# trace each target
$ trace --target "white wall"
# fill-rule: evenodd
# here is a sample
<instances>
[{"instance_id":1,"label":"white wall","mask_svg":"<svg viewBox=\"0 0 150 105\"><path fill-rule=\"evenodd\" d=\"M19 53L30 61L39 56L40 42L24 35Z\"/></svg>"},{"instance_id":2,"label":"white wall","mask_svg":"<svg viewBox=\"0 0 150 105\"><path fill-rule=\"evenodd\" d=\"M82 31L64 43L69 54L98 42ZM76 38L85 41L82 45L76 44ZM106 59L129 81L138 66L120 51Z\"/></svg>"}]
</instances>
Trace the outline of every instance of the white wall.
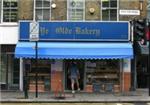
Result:
<instances>
[{"instance_id":1,"label":"white wall","mask_svg":"<svg viewBox=\"0 0 150 105\"><path fill-rule=\"evenodd\" d=\"M0 24L0 44L17 44L18 40L18 34L19 30L18 29L18 25L17 24L15 25L4 25Z\"/></svg>"},{"instance_id":2,"label":"white wall","mask_svg":"<svg viewBox=\"0 0 150 105\"><path fill-rule=\"evenodd\" d=\"M131 60L129 59L124 59L123 62L123 71L126 72L131 72Z\"/></svg>"}]
</instances>

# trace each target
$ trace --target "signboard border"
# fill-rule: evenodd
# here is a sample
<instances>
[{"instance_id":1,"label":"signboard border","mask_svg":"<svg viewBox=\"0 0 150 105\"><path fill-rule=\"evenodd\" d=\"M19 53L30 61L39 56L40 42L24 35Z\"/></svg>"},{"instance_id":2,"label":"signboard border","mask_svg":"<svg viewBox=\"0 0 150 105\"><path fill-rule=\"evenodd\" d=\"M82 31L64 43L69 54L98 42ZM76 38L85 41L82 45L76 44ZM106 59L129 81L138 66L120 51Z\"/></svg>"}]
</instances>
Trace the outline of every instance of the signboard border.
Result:
<instances>
[{"instance_id":1,"label":"signboard border","mask_svg":"<svg viewBox=\"0 0 150 105\"><path fill-rule=\"evenodd\" d=\"M131 40L130 35L130 22L128 21L35 21L38 22L59 22L57 23L62 22L60 23L65 22L84 22L82 23L87 22L95 23L98 22L105 22L109 23L113 22L122 23L128 23L128 38L126 39L39 39L39 41L46 41L44 42L51 41L58 41L56 42L61 41L66 41L71 42L69 41L74 42L82 42L80 41L85 42L83 41L87 42L85 41L94 42L105 42L109 41L107 42L111 41L109 42L113 41L114 42L119 41L123 42L130 41ZM34 22L31 20L20 20L19 23L19 30L18 35L19 33L18 38L19 36L19 41L30 41L30 39L21 39L20 36L20 23L23 22Z\"/></svg>"}]
</instances>

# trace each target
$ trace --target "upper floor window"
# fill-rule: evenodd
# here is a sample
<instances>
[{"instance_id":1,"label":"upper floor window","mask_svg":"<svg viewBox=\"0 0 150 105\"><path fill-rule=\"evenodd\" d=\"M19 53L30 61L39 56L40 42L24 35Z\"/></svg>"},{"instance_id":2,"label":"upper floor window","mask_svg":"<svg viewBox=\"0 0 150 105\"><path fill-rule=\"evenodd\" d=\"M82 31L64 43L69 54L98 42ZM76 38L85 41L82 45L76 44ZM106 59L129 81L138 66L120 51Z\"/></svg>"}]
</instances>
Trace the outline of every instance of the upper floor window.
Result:
<instances>
[{"instance_id":1,"label":"upper floor window","mask_svg":"<svg viewBox=\"0 0 150 105\"><path fill-rule=\"evenodd\" d=\"M117 0L102 0L102 20L107 21L116 21L117 19Z\"/></svg>"},{"instance_id":2,"label":"upper floor window","mask_svg":"<svg viewBox=\"0 0 150 105\"><path fill-rule=\"evenodd\" d=\"M50 9L51 5L50 7L51 3L50 1L52 0L36 0L35 3L35 20L50 20L51 15L50 17L51 13L50 15L51 10L50 12L51 8Z\"/></svg>"},{"instance_id":3,"label":"upper floor window","mask_svg":"<svg viewBox=\"0 0 150 105\"><path fill-rule=\"evenodd\" d=\"M3 0L3 22L17 22L18 18L17 11L18 13L18 0Z\"/></svg>"},{"instance_id":4,"label":"upper floor window","mask_svg":"<svg viewBox=\"0 0 150 105\"><path fill-rule=\"evenodd\" d=\"M67 9L69 9L68 14L68 20L83 20L84 18L84 7L85 1L83 0L69 0L68 5L69 8Z\"/></svg>"}]
</instances>

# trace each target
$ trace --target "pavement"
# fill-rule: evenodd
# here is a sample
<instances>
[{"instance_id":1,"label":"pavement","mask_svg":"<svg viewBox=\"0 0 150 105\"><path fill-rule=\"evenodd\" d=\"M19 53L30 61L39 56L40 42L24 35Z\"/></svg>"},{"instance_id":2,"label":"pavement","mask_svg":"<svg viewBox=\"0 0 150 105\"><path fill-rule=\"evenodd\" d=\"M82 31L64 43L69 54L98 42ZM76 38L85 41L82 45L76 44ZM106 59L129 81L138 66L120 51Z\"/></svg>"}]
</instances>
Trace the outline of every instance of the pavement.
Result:
<instances>
[{"instance_id":1,"label":"pavement","mask_svg":"<svg viewBox=\"0 0 150 105\"><path fill-rule=\"evenodd\" d=\"M29 99L25 99L24 96L24 92L18 91L1 91L0 98L0 102L3 103L81 103L79 102L86 103L114 103L119 102L124 103L128 102L135 103L133 102L144 103L150 103L150 96L148 96L148 89L138 89L135 91L131 91L127 93L92 93L76 92L74 95L70 92L66 92L65 94L65 98L63 95L60 97L55 97L54 93L50 92L40 93L38 93L38 98L35 98L35 93L29 93L28 98Z\"/></svg>"}]
</instances>

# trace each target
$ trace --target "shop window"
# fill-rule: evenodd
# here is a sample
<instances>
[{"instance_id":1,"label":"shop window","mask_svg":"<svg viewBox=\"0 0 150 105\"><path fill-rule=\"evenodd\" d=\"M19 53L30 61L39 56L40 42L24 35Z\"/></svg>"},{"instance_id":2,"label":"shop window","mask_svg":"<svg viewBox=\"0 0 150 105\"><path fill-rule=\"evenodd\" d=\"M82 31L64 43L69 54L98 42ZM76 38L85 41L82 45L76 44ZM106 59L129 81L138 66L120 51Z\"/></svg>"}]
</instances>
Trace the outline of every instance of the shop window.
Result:
<instances>
[{"instance_id":1,"label":"shop window","mask_svg":"<svg viewBox=\"0 0 150 105\"><path fill-rule=\"evenodd\" d=\"M13 66L13 84L19 84L19 66L20 62L19 64L19 59L13 59L13 63L14 61Z\"/></svg>"},{"instance_id":2,"label":"shop window","mask_svg":"<svg viewBox=\"0 0 150 105\"><path fill-rule=\"evenodd\" d=\"M84 7L85 1L83 0L69 0L69 4L68 2L69 6L68 4L69 9L68 14L68 20L83 20L84 18Z\"/></svg>"},{"instance_id":3,"label":"shop window","mask_svg":"<svg viewBox=\"0 0 150 105\"><path fill-rule=\"evenodd\" d=\"M6 85L6 76L7 62L7 55L5 54L0 54L0 85Z\"/></svg>"},{"instance_id":4,"label":"shop window","mask_svg":"<svg viewBox=\"0 0 150 105\"><path fill-rule=\"evenodd\" d=\"M120 87L120 65L119 60L88 60L90 61L86 61L85 64L86 78L85 76L86 80L86 84L85 82L86 85L85 88L87 92L92 92L90 91L99 92L107 92L120 91L119 88L114 89L114 87ZM92 86L93 88L93 89L91 88Z\"/></svg>"},{"instance_id":5,"label":"shop window","mask_svg":"<svg viewBox=\"0 0 150 105\"><path fill-rule=\"evenodd\" d=\"M18 18L18 13L17 15L18 9L18 0L3 0L3 22L17 22Z\"/></svg>"},{"instance_id":6,"label":"shop window","mask_svg":"<svg viewBox=\"0 0 150 105\"><path fill-rule=\"evenodd\" d=\"M35 84L36 86L35 81L36 81L35 78L36 72L38 72L38 84L39 92L50 91L50 86L51 88L50 84L51 72L51 60L38 60L38 69L36 65L36 60L30 60L32 61L28 60L23 61L25 62L25 66L24 70L25 69L24 71L28 72L27 74L29 78L29 91L31 92L35 91Z\"/></svg>"},{"instance_id":7,"label":"shop window","mask_svg":"<svg viewBox=\"0 0 150 105\"><path fill-rule=\"evenodd\" d=\"M51 10L50 6L51 4L50 0L36 0L35 7L35 20L50 20L50 17L51 13L50 15Z\"/></svg>"},{"instance_id":8,"label":"shop window","mask_svg":"<svg viewBox=\"0 0 150 105\"><path fill-rule=\"evenodd\" d=\"M14 54L7 54L3 52L0 57L1 57L0 60L0 81L1 89L5 89L3 90L10 89L14 89L19 87L15 87L19 84L19 61L18 59L14 59Z\"/></svg>"},{"instance_id":9,"label":"shop window","mask_svg":"<svg viewBox=\"0 0 150 105\"><path fill-rule=\"evenodd\" d=\"M102 20L107 21L116 21L117 19L117 0L102 0Z\"/></svg>"}]
</instances>

